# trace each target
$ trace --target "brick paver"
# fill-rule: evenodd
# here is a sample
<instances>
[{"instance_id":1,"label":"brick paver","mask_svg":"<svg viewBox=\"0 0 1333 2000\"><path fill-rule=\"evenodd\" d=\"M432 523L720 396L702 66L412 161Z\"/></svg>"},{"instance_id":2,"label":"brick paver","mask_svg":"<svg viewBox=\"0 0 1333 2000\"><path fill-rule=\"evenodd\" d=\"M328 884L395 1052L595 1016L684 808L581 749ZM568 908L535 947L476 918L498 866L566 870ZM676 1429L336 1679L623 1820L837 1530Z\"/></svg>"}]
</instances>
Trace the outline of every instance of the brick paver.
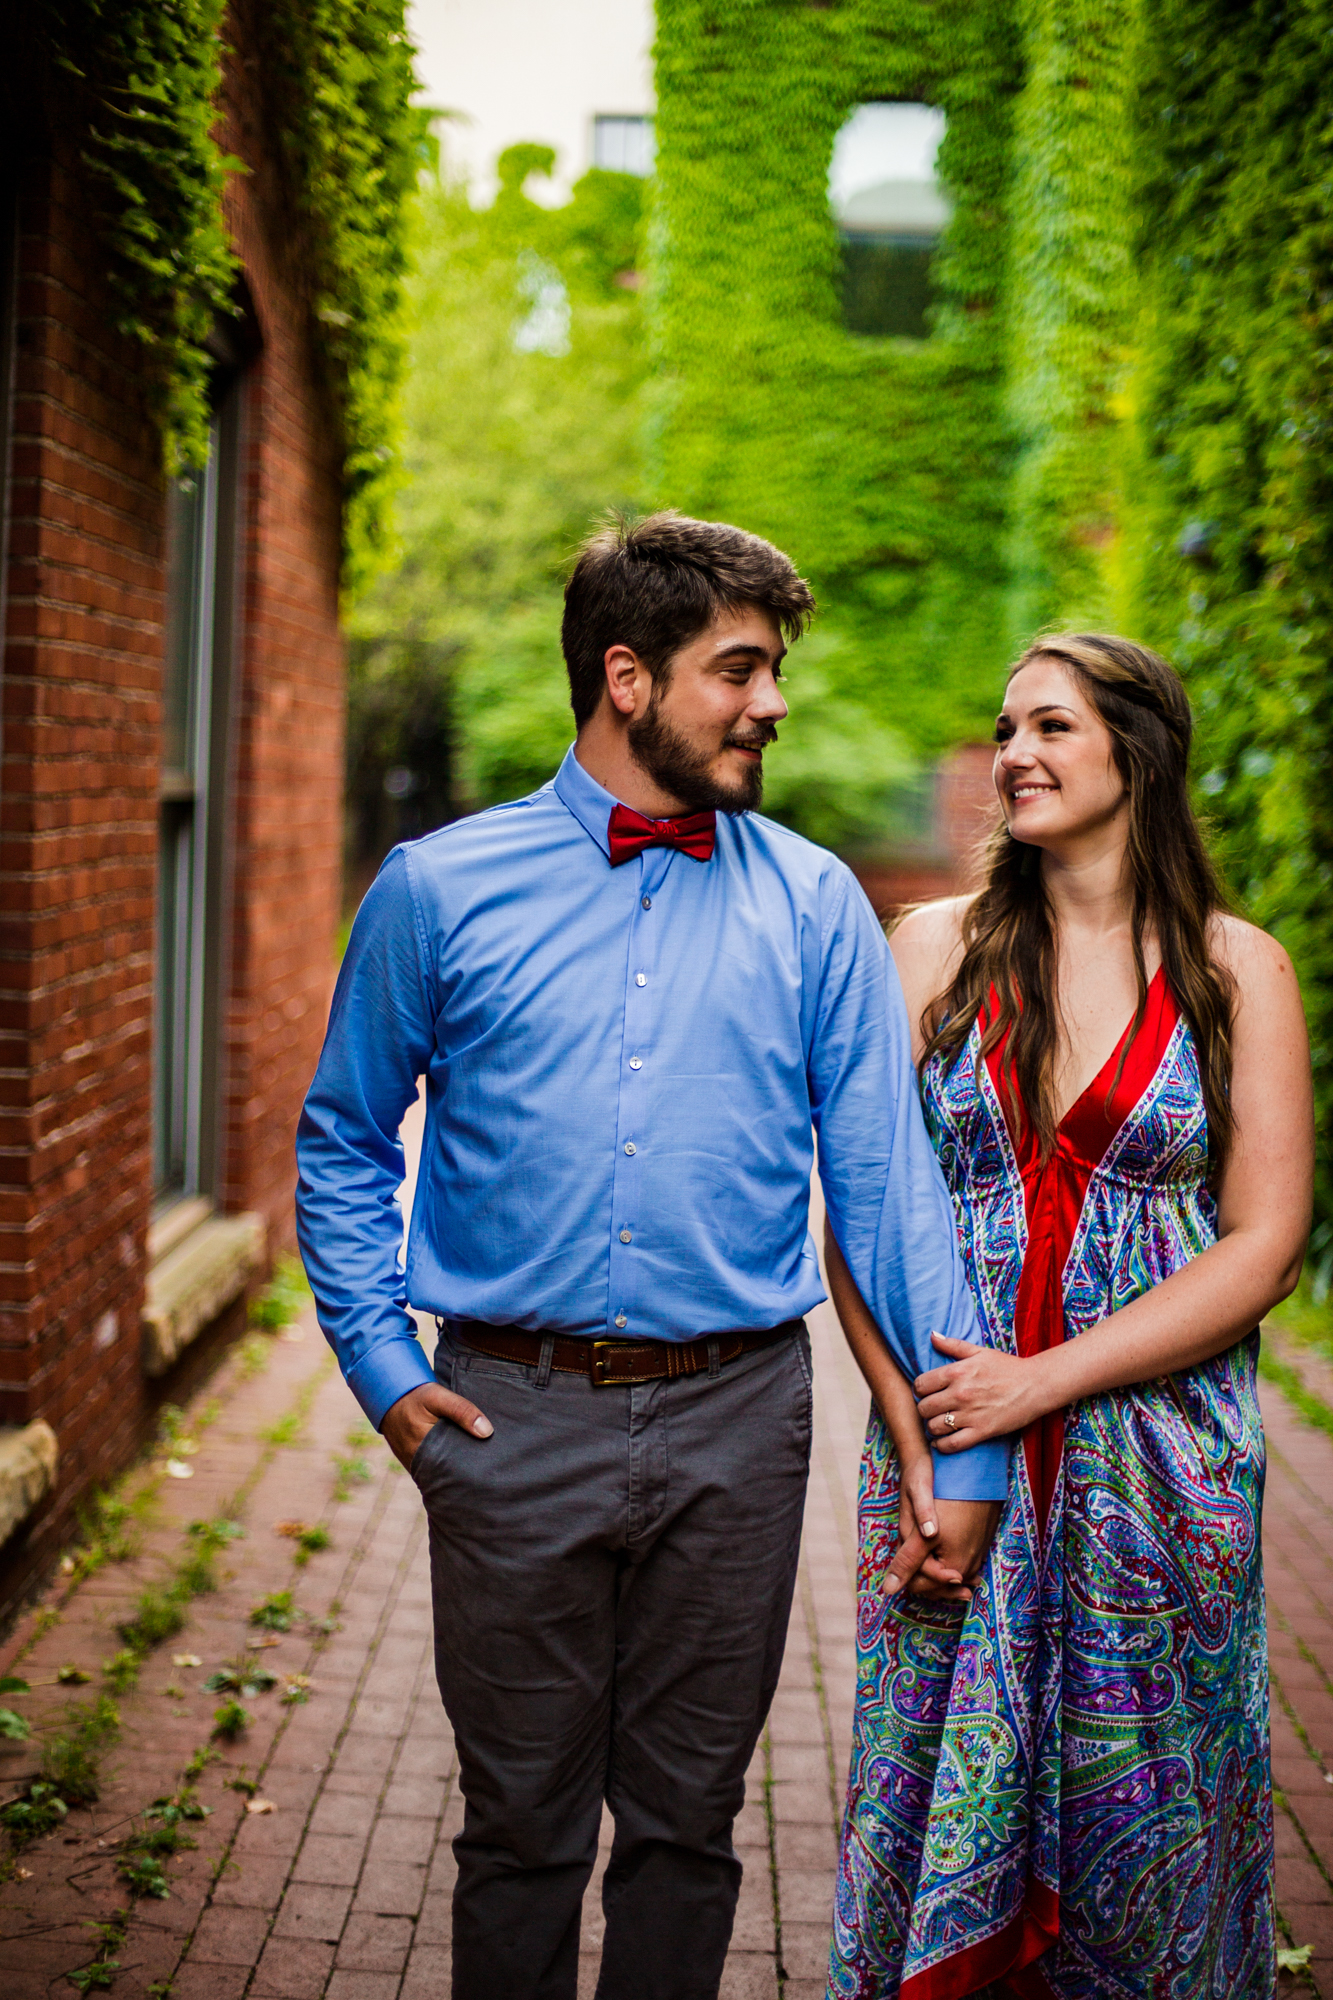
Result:
<instances>
[{"instance_id":1,"label":"brick paver","mask_svg":"<svg viewBox=\"0 0 1333 2000\"><path fill-rule=\"evenodd\" d=\"M134 1562L109 1565L75 1588L61 1579L0 1653L0 1672L21 1671L35 1687L24 1701L36 1720L97 1693L131 1597L182 1553L188 1521L231 1512L248 1531L227 1550L223 1588L195 1601L186 1627L150 1654L136 1690L120 1701L125 1733L107 1760L102 1798L17 1856L19 1872L0 1886L0 1952L5 2000L39 2000L94 1955L93 1923L130 1909L112 1994L144 1995L165 1980L178 2000L442 2000L448 1989L451 1838L461 1821L453 1743L433 1685L424 1520L415 1490L379 1441L348 1443L358 1415L310 1322L303 1339L272 1342L266 1371L249 1378L235 1357L189 1415L199 1447L190 1481L162 1477L154 1525ZM811 1317L816 1357L816 1440L798 1587L781 1682L753 1768L737 1840L747 1868L723 1992L729 2000L822 2000L841 1796L850 1749L854 1656L855 1482L867 1397L826 1306ZM1265 1526L1274 1678L1274 1770L1279 1792L1279 1902L1291 1940L1312 1945L1321 1991L1333 1994L1333 1444L1264 1386L1271 1461ZM246 1619L259 1596L291 1587L302 1615L253 1657L314 1682L308 1702L284 1708L276 1692L247 1698L252 1724L203 1771L197 1790L213 1814L193 1827L199 1847L167 1863L171 1899L131 1903L115 1873L116 1845L151 1799L174 1790L193 1751L207 1744L218 1695L203 1691L204 1678L262 1636ZM334 1544L300 1569L274 1524L295 1518L326 1524ZM608 1827L586 1908L579 1994L592 1996L602 1932L597 1895ZM6 1798L34 1768L30 1747L3 1745L0 1776ZM57 1686L56 1670L73 1665L94 1676L88 1688ZM255 1785L272 1810L250 1811L236 1784ZM370 1476L360 1482L345 1462L360 1458ZM173 1666L173 1655L198 1655L201 1666Z\"/></svg>"}]
</instances>

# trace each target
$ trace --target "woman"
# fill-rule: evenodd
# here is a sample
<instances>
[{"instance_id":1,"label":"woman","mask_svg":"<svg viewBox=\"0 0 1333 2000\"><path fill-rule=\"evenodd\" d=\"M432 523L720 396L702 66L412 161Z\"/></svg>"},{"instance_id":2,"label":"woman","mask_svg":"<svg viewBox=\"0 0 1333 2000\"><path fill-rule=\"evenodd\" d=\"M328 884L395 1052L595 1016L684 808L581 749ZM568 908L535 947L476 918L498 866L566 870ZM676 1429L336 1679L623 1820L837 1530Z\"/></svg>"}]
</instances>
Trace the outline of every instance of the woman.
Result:
<instances>
[{"instance_id":1,"label":"woman","mask_svg":"<svg viewBox=\"0 0 1333 2000\"><path fill-rule=\"evenodd\" d=\"M1163 660L1120 638L1061 634L1033 645L1012 670L996 732L995 783L1002 814L980 894L914 910L891 940L917 1042L927 1122L952 1196L986 1348L938 1338L941 1365L908 1388L830 1242L833 1298L874 1398L862 1469L858 1705L828 1991L839 2000L947 2000L969 1994L1252 2000L1275 1993L1266 1647L1260 1545L1264 1447L1254 1384L1259 1320L1297 1282L1309 1223L1314 1128L1304 1020L1290 960L1272 938L1227 914L1185 790L1191 719L1182 684ZM1005 1506L933 1501L930 1457L1004 1434L1014 1440Z\"/></svg>"}]
</instances>

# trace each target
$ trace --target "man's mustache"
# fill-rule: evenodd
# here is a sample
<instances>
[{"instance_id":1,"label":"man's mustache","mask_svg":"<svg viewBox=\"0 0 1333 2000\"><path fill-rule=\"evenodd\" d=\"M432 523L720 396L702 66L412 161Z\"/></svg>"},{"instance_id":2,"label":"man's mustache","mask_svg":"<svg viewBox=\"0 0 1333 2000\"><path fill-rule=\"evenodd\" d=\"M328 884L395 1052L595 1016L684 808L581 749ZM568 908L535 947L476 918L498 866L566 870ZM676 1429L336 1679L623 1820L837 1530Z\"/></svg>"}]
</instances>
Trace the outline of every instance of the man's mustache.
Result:
<instances>
[{"instance_id":1,"label":"man's mustache","mask_svg":"<svg viewBox=\"0 0 1333 2000\"><path fill-rule=\"evenodd\" d=\"M777 730L775 725L765 725L761 731L748 735L742 735L733 731L725 740L725 747L736 747L759 751L777 741Z\"/></svg>"}]
</instances>

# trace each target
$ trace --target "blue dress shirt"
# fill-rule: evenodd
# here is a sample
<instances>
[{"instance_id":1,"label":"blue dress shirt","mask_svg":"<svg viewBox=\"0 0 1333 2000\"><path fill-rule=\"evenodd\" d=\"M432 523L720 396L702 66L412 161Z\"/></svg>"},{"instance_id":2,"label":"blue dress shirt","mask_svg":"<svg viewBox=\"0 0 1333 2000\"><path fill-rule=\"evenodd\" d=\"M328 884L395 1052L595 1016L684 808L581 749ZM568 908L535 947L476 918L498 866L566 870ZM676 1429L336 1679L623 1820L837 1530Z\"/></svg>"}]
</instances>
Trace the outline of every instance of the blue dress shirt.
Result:
<instances>
[{"instance_id":1,"label":"blue dress shirt","mask_svg":"<svg viewBox=\"0 0 1333 2000\"><path fill-rule=\"evenodd\" d=\"M323 1326L356 1397L376 1427L395 1400L432 1377L406 1303L448 1317L599 1337L686 1340L711 1331L767 1328L805 1313L825 1297L807 1218L815 1128L827 1210L853 1276L907 1377L939 1364L929 1330L981 1341L956 1242L951 1205L921 1117L902 992L881 929L849 870L832 855L758 815L718 816L716 850L704 864L673 849L651 849L612 870L607 853L611 799L569 752L554 780L529 797L453 824L392 852L360 908L338 980L327 1039L299 1126L298 1235ZM1001 1440L935 1459L939 1498L1003 1498L1008 1448ZM401 1119L425 1074L427 1118L404 1269L400 1268Z\"/></svg>"}]
</instances>

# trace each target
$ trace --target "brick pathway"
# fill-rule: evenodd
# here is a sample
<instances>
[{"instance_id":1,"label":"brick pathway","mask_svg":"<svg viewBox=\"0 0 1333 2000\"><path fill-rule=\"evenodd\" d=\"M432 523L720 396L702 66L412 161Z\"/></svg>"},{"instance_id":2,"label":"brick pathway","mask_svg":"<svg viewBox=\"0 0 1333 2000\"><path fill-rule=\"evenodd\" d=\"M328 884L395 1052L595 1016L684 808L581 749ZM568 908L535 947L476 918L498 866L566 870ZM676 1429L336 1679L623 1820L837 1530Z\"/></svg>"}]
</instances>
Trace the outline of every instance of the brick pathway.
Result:
<instances>
[{"instance_id":1,"label":"brick pathway","mask_svg":"<svg viewBox=\"0 0 1333 2000\"><path fill-rule=\"evenodd\" d=\"M102 1798L17 1856L20 1873L0 1885L0 1952L5 2000L71 1991L62 1976L94 1957L93 1923L131 1911L107 1990L126 1997L169 1989L176 2000L442 2000L448 1989L449 1839L460 1823L453 1748L432 1681L423 1519L415 1491L380 1443L349 1442L358 1416L311 1325L304 1339L271 1342L266 1371L248 1377L235 1356L189 1416L198 1448L188 1482L148 1470L139 1479L160 1480L154 1523L140 1555L77 1584L61 1581L0 1652L0 1672L23 1672L35 1691L17 1701L38 1719L97 1692L131 1598L181 1557L188 1521L228 1512L247 1525L222 1560L232 1573L217 1593L195 1599L187 1627L150 1654L136 1689L120 1701L125 1733L108 1756ZM733 2000L821 2000L840 1794L849 1752L854 1659L853 1580L856 1464L867 1400L826 1307L812 1318L817 1360L815 1453L799 1586L780 1689L754 1767L739 1836L747 1873L723 1992ZM1271 1468L1266 1528L1273 1640L1275 1775L1281 1788L1279 1898L1292 1938L1314 1946L1316 1979L1333 2000L1333 1687L1333 1444L1265 1389ZM303 1614L259 1660L314 1681L309 1702L284 1708L276 1691L248 1698L252 1724L198 1779L212 1816L193 1827L199 1847L167 1863L171 1900L130 1902L115 1873L116 1845L151 1799L175 1790L192 1753L206 1745L218 1701L201 1683L260 1636L246 1618L259 1596L290 1587ZM274 1523L293 1518L326 1524L333 1544L300 1568ZM601 1925L594 1882L587 1902L581 1994L592 1995ZM31 1748L0 1745L0 1785L8 1798L34 1767ZM79 1666L94 1677L87 1689L55 1685L58 1668ZM1293 1354L1321 1395L1333 1385ZM347 1460L360 1458L371 1476L349 1482ZM260 1787L251 1811L235 1780ZM198 1655L201 1666L173 1666L173 1655Z\"/></svg>"}]
</instances>

